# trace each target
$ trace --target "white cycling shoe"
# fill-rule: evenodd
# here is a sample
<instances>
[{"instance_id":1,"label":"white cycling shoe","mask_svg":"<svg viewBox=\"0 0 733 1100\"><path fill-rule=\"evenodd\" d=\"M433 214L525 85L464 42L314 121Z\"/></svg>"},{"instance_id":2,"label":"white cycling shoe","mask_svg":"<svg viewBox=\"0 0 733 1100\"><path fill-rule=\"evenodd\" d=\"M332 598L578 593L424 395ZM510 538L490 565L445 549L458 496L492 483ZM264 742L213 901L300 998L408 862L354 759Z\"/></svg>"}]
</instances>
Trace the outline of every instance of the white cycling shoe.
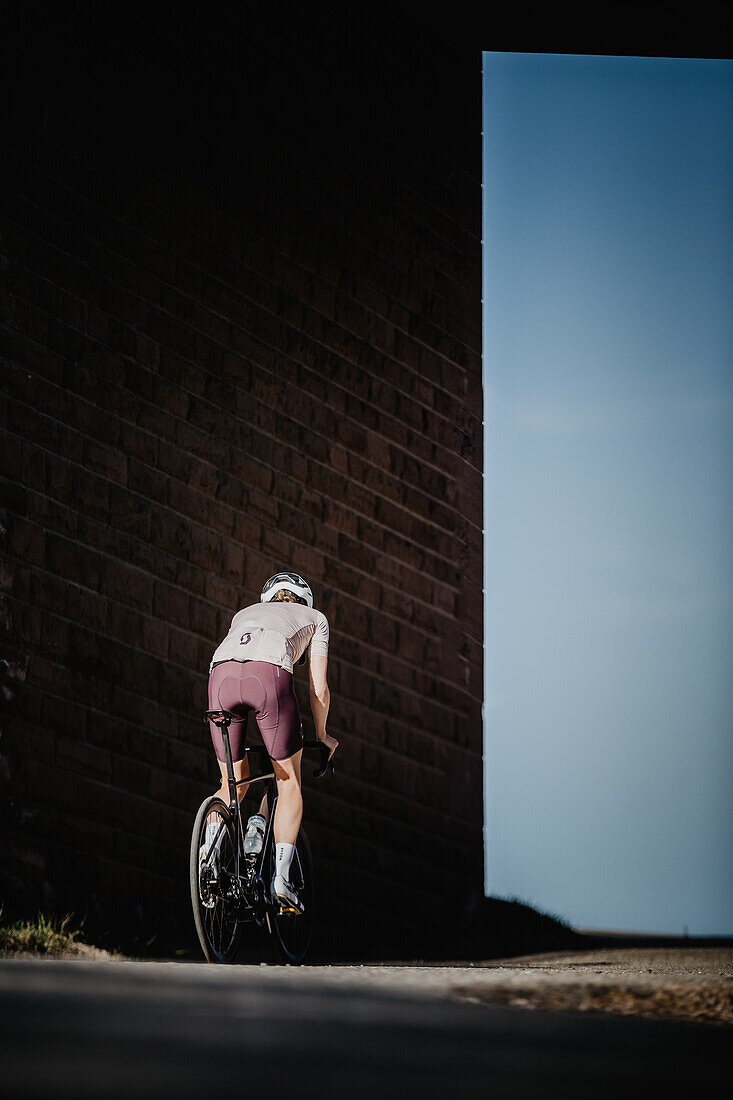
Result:
<instances>
[{"instance_id":1,"label":"white cycling shoe","mask_svg":"<svg viewBox=\"0 0 733 1100\"><path fill-rule=\"evenodd\" d=\"M279 904L282 912L292 912L301 915L304 911L304 906L291 884L281 875L275 875L272 880L271 891L273 900Z\"/></svg>"},{"instance_id":2,"label":"white cycling shoe","mask_svg":"<svg viewBox=\"0 0 733 1100\"><path fill-rule=\"evenodd\" d=\"M206 827L204 837L204 843L200 846L199 853L199 870L201 870L208 857L208 865L217 877L219 870L220 847L224 838L225 830L222 829L218 839L218 843L215 844L219 830L219 822L209 822Z\"/></svg>"}]
</instances>

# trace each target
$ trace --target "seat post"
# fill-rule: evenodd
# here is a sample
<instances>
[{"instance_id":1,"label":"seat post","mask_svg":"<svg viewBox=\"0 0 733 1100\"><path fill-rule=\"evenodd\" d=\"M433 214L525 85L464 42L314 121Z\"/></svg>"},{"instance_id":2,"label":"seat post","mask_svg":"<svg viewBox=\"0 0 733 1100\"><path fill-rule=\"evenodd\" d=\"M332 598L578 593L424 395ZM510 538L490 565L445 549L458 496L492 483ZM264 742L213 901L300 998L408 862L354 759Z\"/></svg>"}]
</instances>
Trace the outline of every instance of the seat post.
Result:
<instances>
[{"instance_id":1,"label":"seat post","mask_svg":"<svg viewBox=\"0 0 733 1100\"><path fill-rule=\"evenodd\" d=\"M222 734L222 738L224 746L230 797L230 808L234 813L237 808L237 786L233 768L233 764L228 730L230 723L230 718L223 717L219 725Z\"/></svg>"}]
</instances>

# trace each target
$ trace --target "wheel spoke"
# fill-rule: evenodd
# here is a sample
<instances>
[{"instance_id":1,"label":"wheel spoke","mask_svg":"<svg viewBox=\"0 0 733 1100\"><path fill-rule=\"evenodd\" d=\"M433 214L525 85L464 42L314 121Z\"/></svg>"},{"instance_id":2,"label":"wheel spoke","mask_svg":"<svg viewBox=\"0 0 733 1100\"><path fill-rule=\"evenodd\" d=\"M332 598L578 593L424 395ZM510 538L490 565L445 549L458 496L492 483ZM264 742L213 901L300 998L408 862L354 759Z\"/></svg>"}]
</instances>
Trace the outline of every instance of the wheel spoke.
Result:
<instances>
[{"instance_id":1,"label":"wheel spoke","mask_svg":"<svg viewBox=\"0 0 733 1100\"><path fill-rule=\"evenodd\" d=\"M236 904L231 900L235 862L234 833L228 808L215 796L200 808L194 827L191 850L191 893L195 921L202 948L208 961L231 962L236 953L239 937L239 929L236 919ZM212 825L218 828L208 844ZM204 848L204 859L199 857Z\"/></svg>"},{"instance_id":2,"label":"wheel spoke","mask_svg":"<svg viewBox=\"0 0 733 1100\"><path fill-rule=\"evenodd\" d=\"M271 923L271 930L275 948L281 959L286 962L299 963L305 956L310 940L313 923L313 900L312 863L309 846L305 832L301 829L297 839L291 867L291 881L304 905L304 911L300 914L274 912ZM274 847L270 852L270 878L274 873Z\"/></svg>"}]
</instances>

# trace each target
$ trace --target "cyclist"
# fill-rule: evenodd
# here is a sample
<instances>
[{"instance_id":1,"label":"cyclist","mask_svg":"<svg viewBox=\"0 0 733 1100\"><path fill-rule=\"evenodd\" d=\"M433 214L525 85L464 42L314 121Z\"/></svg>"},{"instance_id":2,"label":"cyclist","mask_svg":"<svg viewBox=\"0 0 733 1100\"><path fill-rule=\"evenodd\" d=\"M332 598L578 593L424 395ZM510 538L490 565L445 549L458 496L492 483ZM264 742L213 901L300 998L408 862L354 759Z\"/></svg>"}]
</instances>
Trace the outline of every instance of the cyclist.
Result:
<instances>
[{"instance_id":1,"label":"cyclist","mask_svg":"<svg viewBox=\"0 0 733 1100\"><path fill-rule=\"evenodd\" d=\"M298 573L280 572L269 578L262 590L259 602L235 613L228 633L214 653L209 668L208 698L210 710L220 709L243 714L252 708L267 751L272 760L278 791L273 825L276 865L271 887L272 896L287 910L302 912L304 907L288 878L303 811L301 783L302 728L293 677L294 665L310 657L310 703L318 739L329 747L329 760L339 743L325 729L331 699L327 681L329 625L325 615L314 608L312 589ZM238 781L250 775L244 749L245 722L232 724L229 732L235 777ZM264 797L259 812L249 818L245 840L245 853L256 853L262 849L267 809ZM223 740L219 727L210 722L212 738L222 777L218 796L228 802L228 788ZM246 783L237 789L240 802L246 792Z\"/></svg>"}]
</instances>

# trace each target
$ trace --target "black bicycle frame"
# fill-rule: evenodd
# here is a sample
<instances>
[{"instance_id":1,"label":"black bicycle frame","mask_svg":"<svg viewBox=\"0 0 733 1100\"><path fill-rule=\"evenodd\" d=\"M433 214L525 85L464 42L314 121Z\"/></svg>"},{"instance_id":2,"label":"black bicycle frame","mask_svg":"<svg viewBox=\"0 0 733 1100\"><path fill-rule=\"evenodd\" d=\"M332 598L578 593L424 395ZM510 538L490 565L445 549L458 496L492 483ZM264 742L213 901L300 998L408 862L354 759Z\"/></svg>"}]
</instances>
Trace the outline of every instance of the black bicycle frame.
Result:
<instances>
[{"instance_id":1,"label":"black bicycle frame","mask_svg":"<svg viewBox=\"0 0 733 1100\"><path fill-rule=\"evenodd\" d=\"M238 782L234 774L229 731L229 727L232 721L247 721L247 716L241 717L225 711L212 711L206 713L204 721L212 720L219 729L222 735L230 800L229 809L235 824L236 837L235 854L235 875L240 878L240 841L243 837L243 828L237 792L238 786L275 778L274 770L254 777L248 776ZM269 756L264 748L259 746L246 746L244 752L248 754L253 752L270 760ZM268 822L268 832L270 825L277 796L277 789L275 789L273 804L269 807ZM218 833L211 848L215 848Z\"/></svg>"},{"instance_id":2,"label":"black bicycle frame","mask_svg":"<svg viewBox=\"0 0 733 1100\"><path fill-rule=\"evenodd\" d=\"M235 875L240 880L240 853L242 846L244 831L237 793L237 786L267 780L276 780L274 770L255 776L248 776L238 782L235 777L229 736L229 726L234 721L247 721L248 715L240 716L227 711L207 711L203 719L207 723L212 720L221 731L224 749L230 801L230 812L235 821L236 838L235 853ZM320 766L313 771L314 777L320 777L329 769L333 774L333 765L330 761L327 746L319 740L303 742L303 748L317 748L321 756ZM268 817L262 852L268 851L268 844L273 825L274 815L278 793L275 781L272 803L268 797ZM244 753L257 753L262 761L272 762L264 746L245 746ZM211 847L213 852L224 824L223 821ZM261 872L258 877L266 887Z\"/></svg>"}]
</instances>

